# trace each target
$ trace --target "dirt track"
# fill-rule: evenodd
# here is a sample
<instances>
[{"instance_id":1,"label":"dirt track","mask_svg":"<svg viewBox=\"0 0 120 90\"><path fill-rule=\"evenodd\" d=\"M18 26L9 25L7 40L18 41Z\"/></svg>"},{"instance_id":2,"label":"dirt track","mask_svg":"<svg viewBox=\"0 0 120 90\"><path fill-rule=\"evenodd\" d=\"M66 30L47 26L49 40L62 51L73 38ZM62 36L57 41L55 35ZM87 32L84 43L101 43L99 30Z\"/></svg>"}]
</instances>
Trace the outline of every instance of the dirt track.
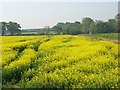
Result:
<instances>
[{"instance_id":1,"label":"dirt track","mask_svg":"<svg viewBox=\"0 0 120 90\"><path fill-rule=\"evenodd\" d=\"M120 44L120 40L109 40L109 41Z\"/></svg>"}]
</instances>

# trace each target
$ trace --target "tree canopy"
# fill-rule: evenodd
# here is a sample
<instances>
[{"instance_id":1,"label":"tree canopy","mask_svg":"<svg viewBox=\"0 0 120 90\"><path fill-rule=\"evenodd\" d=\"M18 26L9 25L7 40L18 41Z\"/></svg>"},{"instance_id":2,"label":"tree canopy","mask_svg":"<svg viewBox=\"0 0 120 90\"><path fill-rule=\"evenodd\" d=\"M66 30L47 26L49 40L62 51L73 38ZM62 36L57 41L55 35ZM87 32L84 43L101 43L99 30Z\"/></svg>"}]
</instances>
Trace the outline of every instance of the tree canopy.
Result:
<instances>
[{"instance_id":1,"label":"tree canopy","mask_svg":"<svg viewBox=\"0 0 120 90\"><path fill-rule=\"evenodd\" d=\"M82 21L82 22L77 21L73 23L68 22L64 23L60 22L56 24L53 28L54 31L58 33L56 34L68 34L73 35L82 34L86 34L101 33L113 33L118 32L118 27L117 29L118 25L120 28L120 25L119 26L118 22L120 23L120 18L119 19L118 17L120 17L120 16L120 15L117 15L117 19L118 20L114 19L110 19L106 22L105 22L101 20L95 20L95 21L92 19L88 17L83 18Z\"/></svg>"},{"instance_id":2,"label":"tree canopy","mask_svg":"<svg viewBox=\"0 0 120 90\"><path fill-rule=\"evenodd\" d=\"M1 25L2 29L1 27L2 31L2 35L3 35L7 32L9 32L9 33L11 36L20 34L21 32L20 28L21 28L20 24L19 24L15 22L9 21L11 22L5 23L7 22L1 22Z\"/></svg>"}]
</instances>

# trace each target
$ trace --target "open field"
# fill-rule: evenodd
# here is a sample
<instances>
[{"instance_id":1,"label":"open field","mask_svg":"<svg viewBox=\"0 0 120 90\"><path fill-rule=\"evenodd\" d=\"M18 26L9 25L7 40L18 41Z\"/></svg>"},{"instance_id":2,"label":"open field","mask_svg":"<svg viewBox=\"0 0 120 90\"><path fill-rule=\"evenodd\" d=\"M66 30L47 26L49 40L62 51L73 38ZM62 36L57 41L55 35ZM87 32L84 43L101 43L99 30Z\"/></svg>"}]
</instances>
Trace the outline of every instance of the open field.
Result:
<instances>
[{"instance_id":1,"label":"open field","mask_svg":"<svg viewBox=\"0 0 120 90\"><path fill-rule=\"evenodd\" d=\"M103 39L101 40L106 40L117 43L120 43L120 33L104 33L102 34L83 34L81 35L86 36L91 37L89 38L96 40L94 39L98 40Z\"/></svg>"},{"instance_id":2,"label":"open field","mask_svg":"<svg viewBox=\"0 0 120 90\"><path fill-rule=\"evenodd\" d=\"M9 87L10 88L69 88L104 88L118 88L118 82L119 84L118 75L118 56L120 56L118 52L118 44L106 41L101 39L99 40L92 40L87 38L83 36L61 35L57 35L55 36L50 36L52 37L44 36L11 36L13 37L8 36L2 37L3 42L2 43L2 63L2 74L2 78L3 88Z\"/></svg>"}]
</instances>

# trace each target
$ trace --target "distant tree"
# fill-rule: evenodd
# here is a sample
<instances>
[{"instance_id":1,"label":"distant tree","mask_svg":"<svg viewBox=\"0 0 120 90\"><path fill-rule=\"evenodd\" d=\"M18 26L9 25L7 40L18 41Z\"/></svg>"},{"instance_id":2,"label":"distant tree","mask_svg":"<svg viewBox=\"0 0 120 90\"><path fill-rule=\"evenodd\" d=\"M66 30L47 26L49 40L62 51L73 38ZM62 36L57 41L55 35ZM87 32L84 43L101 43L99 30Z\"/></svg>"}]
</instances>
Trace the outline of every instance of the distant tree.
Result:
<instances>
[{"instance_id":1,"label":"distant tree","mask_svg":"<svg viewBox=\"0 0 120 90\"><path fill-rule=\"evenodd\" d=\"M53 29L58 35L62 33L62 28L59 26L54 26Z\"/></svg>"},{"instance_id":2,"label":"distant tree","mask_svg":"<svg viewBox=\"0 0 120 90\"><path fill-rule=\"evenodd\" d=\"M119 13L115 16L115 20L118 22L120 22L120 13Z\"/></svg>"},{"instance_id":3,"label":"distant tree","mask_svg":"<svg viewBox=\"0 0 120 90\"><path fill-rule=\"evenodd\" d=\"M2 23L0 21L0 36L2 36Z\"/></svg>"},{"instance_id":4,"label":"distant tree","mask_svg":"<svg viewBox=\"0 0 120 90\"><path fill-rule=\"evenodd\" d=\"M100 20L96 20L95 25L95 33L110 33L117 32L117 23L114 19L110 19L106 22L104 22Z\"/></svg>"},{"instance_id":5,"label":"distant tree","mask_svg":"<svg viewBox=\"0 0 120 90\"><path fill-rule=\"evenodd\" d=\"M81 32L84 33L89 34L89 31L91 23L95 22L93 20L93 19L86 17L82 19L82 27Z\"/></svg>"},{"instance_id":6,"label":"distant tree","mask_svg":"<svg viewBox=\"0 0 120 90\"><path fill-rule=\"evenodd\" d=\"M63 31L62 29L64 35L65 34L69 34L70 30L70 28L69 28L71 24L72 23L66 22L63 27Z\"/></svg>"},{"instance_id":7,"label":"distant tree","mask_svg":"<svg viewBox=\"0 0 120 90\"><path fill-rule=\"evenodd\" d=\"M86 17L82 19L82 23L81 23L77 21L73 23L68 22L64 23L60 22L51 29L58 34L68 34L75 35L83 33L84 34L100 33L106 33L117 32L117 21L119 22L118 24L119 30L120 28L120 24L119 26L120 20L120 16L119 14L115 17L117 17L115 21L115 19L110 19L106 22L100 21L102 20L96 20L94 23L94 20L88 17Z\"/></svg>"},{"instance_id":8,"label":"distant tree","mask_svg":"<svg viewBox=\"0 0 120 90\"><path fill-rule=\"evenodd\" d=\"M89 33L91 34L96 33L96 27L94 22L90 24Z\"/></svg>"},{"instance_id":9,"label":"distant tree","mask_svg":"<svg viewBox=\"0 0 120 90\"><path fill-rule=\"evenodd\" d=\"M75 30L76 34L79 34L83 32L80 32L82 27L81 23L77 21L75 23Z\"/></svg>"},{"instance_id":10,"label":"distant tree","mask_svg":"<svg viewBox=\"0 0 120 90\"><path fill-rule=\"evenodd\" d=\"M67 34L73 35L72 34L74 35L76 32L75 33L75 28L74 23L69 23L69 26L67 28Z\"/></svg>"},{"instance_id":11,"label":"distant tree","mask_svg":"<svg viewBox=\"0 0 120 90\"><path fill-rule=\"evenodd\" d=\"M60 30L61 31L58 30L60 34L63 34L64 30L65 32L64 26L65 28L65 24L62 22L58 22L56 26L58 26Z\"/></svg>"},{"instance_id":12,"label":"distant tree","mask_svg":"<svg viewBox=\"0 0 120 90\"><path fill-rule=\"evenodd\" d=\"M78 21L75 21L76 24L82 24Z\"/></svg>"},{"instance_id":13,"label":"distant tree","mask_svg":"<svg viewBox=\"0 0 120 90\"><path fill-rule=\"evenodd\" d=\"M0 31L2 32L0 32L2 36L5 35L6 27L6 22L0 22Z\"/></svg>"},{"instance_id":14,"label":"distant tree","mask_svg":"<svg viewBox=\"0 0 120 90\"><path fill-rule=\"evenodd\" d=\"M21 29L20 25L15 22L11 22L11 20L8 24L7 22L7 29L12 37L14 34L20 34L21 32L20 27Z\"/></svg>"},{"instance_id":15,"label":"distant tree","mask_svg":"<svg viewBox=\"0 0 120 90\"><path fill-rule=\"evenodd\" d=\"M118 13L115 17L115 19L117 23L117 30L120 34L120 13Z\"/></svg>"},{"instance_id":16,"label":"distant tree","mask_svg":"<svg viewBox=\"0 0 120 90\"><path fill-rule=\"evenodd\" d=\"M74 35L80 34L81 24L81 23L77 21L73 23L70 23L68 28L69 30L69 34Z\"/></svg>"},{"instance_id":17,"label":"distant tree","mask_svg":"<svg viewBox=\"0 0 120 90\"><path fill-rule=\"evenodd\" d=\"M105 25L104 23L105 27L105 33L117 32L117 21L116 23L115 19L109 19L108 22L107 21Z\"/></svg>"},{"instance_id":18,"label":"distant tree","mask_svg":"<svg viewBox=\"0 0 120 90\"><path fill-rule=\"evenodd\" d=\"M104 25L105 23L104 22L100 20L96 20L95 24L96 22L96 33L104 33Z\"/></svg>"}]
</instances>

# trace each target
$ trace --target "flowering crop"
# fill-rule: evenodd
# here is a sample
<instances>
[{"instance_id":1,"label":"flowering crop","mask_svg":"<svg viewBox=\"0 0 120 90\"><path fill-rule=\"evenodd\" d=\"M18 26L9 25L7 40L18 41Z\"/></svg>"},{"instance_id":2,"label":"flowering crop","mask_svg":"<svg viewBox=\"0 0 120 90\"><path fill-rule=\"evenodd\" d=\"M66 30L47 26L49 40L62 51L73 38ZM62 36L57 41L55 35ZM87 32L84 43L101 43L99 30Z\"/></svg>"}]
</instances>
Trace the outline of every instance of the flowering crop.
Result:
<instances>
[{"instance_id":1,"label":"flowering crop","mask_svg":"<svg viewBox=\"0 0 120 90\"><path fill-rule=\"evenodd\" d=\"M100 40L101 41L88 40L85 37L81 36L63 35L59 35L57 36L47 37L47 36L19 37L18 38L14 37L1 37L3 38L3 42L2 47L3 45L2 53L3 83L3 87L7 87L8 83L9 82L10 82L15 85L19 87L26 88L117 88L119 87L118 82L119 84L118 75L118 59L120 55L119 56L118 49L118 45L114 43L106 41Z\"/></svg>"}]
</instances>

